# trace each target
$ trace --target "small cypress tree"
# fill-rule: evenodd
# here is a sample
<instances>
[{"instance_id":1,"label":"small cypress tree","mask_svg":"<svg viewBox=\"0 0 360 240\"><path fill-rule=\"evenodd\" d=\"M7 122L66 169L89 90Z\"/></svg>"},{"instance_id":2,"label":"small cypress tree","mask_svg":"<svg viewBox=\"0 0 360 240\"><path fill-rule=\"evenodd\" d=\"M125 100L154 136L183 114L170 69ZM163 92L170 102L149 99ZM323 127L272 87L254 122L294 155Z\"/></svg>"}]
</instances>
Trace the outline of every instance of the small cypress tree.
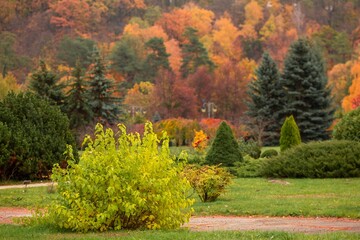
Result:
<instances>
[{"instance_id":1,"label":"small cypress tree","mask_svg":"<svg viewBox=\"0 0 360 240\"><path fill-rule=\"evenodd\" d=\"M301 142L301 138L299 129L297 125L293 116L291 115L292 116L286 118L284 123L281 129L280 138L280 150L283 151L292 147L300 144Z\"/></svg>"},{"instance_id":2,"label":"small cypress tree","mask_svg":"<svg viewBox=\"0 0 360 240\"><path fill-rule=\"evenodd\" d=\"M215 138L211 147L207 154L206 159L205 158L207 164L212 165L222 164L222 166L231 167L237 162L243 161L242 155L238 144L234 136L230 127L224 122L222 122L217 130Z\"/></svg>"}]
</instances>

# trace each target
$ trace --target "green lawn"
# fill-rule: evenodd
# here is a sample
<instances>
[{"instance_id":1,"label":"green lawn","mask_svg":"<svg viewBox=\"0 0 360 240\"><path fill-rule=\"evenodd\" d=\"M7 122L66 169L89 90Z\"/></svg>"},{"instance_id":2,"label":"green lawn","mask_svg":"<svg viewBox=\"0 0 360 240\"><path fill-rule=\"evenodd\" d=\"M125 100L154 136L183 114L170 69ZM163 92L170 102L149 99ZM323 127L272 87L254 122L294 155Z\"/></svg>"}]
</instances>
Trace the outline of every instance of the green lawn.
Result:
<instances>
[{"instance_id":1,"label":"green lawn","mask_svg":"<svg viewBox=\"0 0 360 240\"><path fill-rule=\"evenodd\" d=\"M194 203L195 215L256 215L279 216L318 216L337 217L360 218L360 178L346 179L288 179L282 180L291 183L288 185L284 185L277 183L270 183L267 179L257 178L236 178L225 195L220 197L217 202L203 203L198 200ZM51 202L56 196L56 194L49 194L46 187L39 188L17 189L0 190L0 206L7 207L11 206L36 208L34 207L43 207ZM196 197L196 193L192 196Z\"/></svg>"},{"instance_id":2,"label":"green lawn","mask_svg":"<svg viewBox=\"0 0 360 240\"><path fill-rule=\"evenodd\" d=\"M83 234L79 233L61 232L51 228L35 226L36 227L25 227L10 225L0 225L0 239L13 240L23 239L30 240L44 240L71 239L132 239L157 240L162 239L177 240L190 240L194 239L199 240L216 240L220 239L227 240L246 240L250 239L263 240L330 240L340 239L357 240L360 238L360 234L350 233L311 234L276 232L248 232L226 231L204 232L189 232L188 230L166 231L111 231L103 233L89 233Z\"/></svg>"}]
</instances>

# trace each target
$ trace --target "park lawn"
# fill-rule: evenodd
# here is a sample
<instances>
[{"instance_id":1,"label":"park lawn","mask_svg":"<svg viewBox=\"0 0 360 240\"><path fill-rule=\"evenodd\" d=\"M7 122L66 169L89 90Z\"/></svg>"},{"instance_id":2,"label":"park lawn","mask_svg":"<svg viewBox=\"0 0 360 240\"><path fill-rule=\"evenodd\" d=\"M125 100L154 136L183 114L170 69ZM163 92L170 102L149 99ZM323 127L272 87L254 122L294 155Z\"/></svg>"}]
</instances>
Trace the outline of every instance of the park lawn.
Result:
<instances>
[{"instance_id":1,"label":"park lawn","mask_svg":"<svg viewBox=\"0 0 360 240\"><path fill-rule=\"evenodd\" d=\"M339 239L356 240L360 238L360 234L352 233L337 232L324 234L309 234L297 233L275 232L243 231L221 231L199 232L191 232L185 229L169 231L125 231L110 231L102 233L74 233L61 231L44 226L30 226L28 227L12 225L0 225L0 240L4 239L9 240L15 239L38 240L77 239L133 239L156 240L160 239L179 240L189 239L206 240L216 240L220 239L229 240L255 239L260 240L278 239L289 240L330 240Z\"/></svg>"},{"instance_id":2,"label":"park lawn","mask_svg":"<svg viewBox=\"0 0 360 240\"><path fill-rule=\"evenodd\" d=\"M285 179L281 180L277 183L273 183L266 179L260 178L253 179L249 178L234 179L233 183L228 189L227 193L214 202L207 203L203 203L197 200L194 205L195 215L252 215L275 216L311 216L360 218L360 178L344 179ZM289 183L287 186L281 183Z\"/></svg>"},{"instance_id":3,"label":"park lawn","mask_svg":"<svg viewBox=\"0 0 360 240\"><path fill-rule=\"evenodd\" d=\"M284 179L274 183L262 178L240 178L234 179L226 194L222 196L215 202L205 203L200 202L195 193L191 196L197 199L194 205L194 215L204 216L205 215L236 215L240 216L251 215L276 216L303 216L314 217L318 216L327 217L343 217L360 219L360 178L342 179ZM0 207L15 207L42 208L51 203L56 198L56 194L47 192L47 187L39 187L37 188L28 188L24 192L24 188L0 190ZM287 186L281 183L289 183Z\"/></svg>"}]
</instances>

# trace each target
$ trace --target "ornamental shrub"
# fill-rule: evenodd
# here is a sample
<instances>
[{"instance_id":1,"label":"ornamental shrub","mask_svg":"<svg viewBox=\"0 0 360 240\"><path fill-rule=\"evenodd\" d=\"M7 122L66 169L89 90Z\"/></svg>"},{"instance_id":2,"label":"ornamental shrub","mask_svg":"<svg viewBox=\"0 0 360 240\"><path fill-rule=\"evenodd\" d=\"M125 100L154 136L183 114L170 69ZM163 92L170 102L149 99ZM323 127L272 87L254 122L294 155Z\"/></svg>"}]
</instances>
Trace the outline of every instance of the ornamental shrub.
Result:
<instances>
[{"instance_id":1,"label":"ornamental shrub","mask_svg":"<svg viewBox=\"0 0 360 240\"><path fill-rule=\"evenodd\" d=\"M225 169L218 166L210 166L206 165L201 167L193 165L189 165L184 169L184 174L199 197L202 202L211 202L216 200L220 195L224 193L227 186L231 183L232 175Z\"/></svg>"},{"instance_id":2,"label":"ornamental shrub","mask_svg":"<svg viewBox=\"0 0 360 240\"><path fill-rule=\"evenodd\" d=\"M360 177L360 142L341 140L330 140L332 141L314 142L310 142L306 144L301 144L288 150L276 157L266 160L261 174L266 177L302 178L331 178Z\"/></svg>"},{"instance_id":3,"label":"ornamental shrub","mask_svg":"<svg viewBox=\"0 0 360 240\"><path fill-rule=\"evenodd\" d=\"M360 107L358 107L358 108L348 113L338 122L334 128L333 133L333 137L338 140L347 140L360 141Z\"/></svg>"},{"instance_id":4,"label":"ornamental shrub","mask_svg":"<svg viewBox=\"0 0 360 240\"><path fill-rule=\"evenodd\" d=\"M95 131L95 140L87 137L84 142L88 144L77 165L71 155L71 147L68 152L70 157L67 169L62 169L57 165L53 171L52 179L58 183L59 198L49 209L49 221L61 228L84 232L89 231L104 231L110 229L136 229L140 228L157 229L166 229L177 228L188 221L192 212L191 205L194 201L186 198L186 194L191 188L190 184L181 173L183 169L182 165L174 163L170 155L168 136L164 133L160 140L153 131L151 123L146 123L143 138L137 133L126 134L125 126L119 124L119 132L115 135L111 129L104 130L102 125L98 124Z\"/></svg>"},{"instance_id":5,"label":"ornamental shrub","mask_svg":"<svg viewBox=\"0 0 360 240\"><path fill-rule=\"evenodd\" d=\"M274 157L278 155L278 152L274 149L269 149L265 150L261 155L261 158L269 158Z\"/></svg>"},{"instance_id":6,"label":"ornamental shrub","mask_svg":"<svg viewBox=\"0 0 360 240\"><path fill-rule=\"evenodd\" d=\"M9 93L0 103L0 177L3 179L33 179L47 177L50 173L54 163L60 163L65 160L64 154L67 144L75 145L75 140L69 128L69 121L66 115L63 114L58 107L50 105L50 103L30 93ZM75 159L77 159L77 153L74 151Z\"/></svg>"},{"instance_id":7,"label":"ornamental shrub","mask_svg":"<svg viewBox=\"0 0 360 240\"><path fill-rule=\"evenodd\" d=\"M297 126L293 116L291 115L292 116L286 118L280 132L280 150L283 151L297 145L301 143L300 131L299 130L298 126Z\"/></svg>"},{"instance_id":8,"label":"ornamental shrub","mask_svg":"<svg viewBox=\"0 0 360 240\"><path fill-rule=\"evenodd\" d=\"M240 138L240 139L238 142L240 149L241 152L243 156L245 155L249 155L250 157L254 159L258 159L260 157L261 153L261 148L257 142L252 139L246 141L242 138Z\"/></svg>"},{"instance_id":9,"label":"ornamental shrub","mask_svg":"<svg viewBox=\"0 0 360 240\"><path fill-rule=\"evenodd\" d=\"M234 136L230 127L224 122L222 122L217 130L215 138L212 144L210 149L207 154L205 160L207 165L215 165L222 164L222 166L230 167L234 166L236 162L240 162L243 161L242 155L238 144Z\"/></svg>"}]
</instances>

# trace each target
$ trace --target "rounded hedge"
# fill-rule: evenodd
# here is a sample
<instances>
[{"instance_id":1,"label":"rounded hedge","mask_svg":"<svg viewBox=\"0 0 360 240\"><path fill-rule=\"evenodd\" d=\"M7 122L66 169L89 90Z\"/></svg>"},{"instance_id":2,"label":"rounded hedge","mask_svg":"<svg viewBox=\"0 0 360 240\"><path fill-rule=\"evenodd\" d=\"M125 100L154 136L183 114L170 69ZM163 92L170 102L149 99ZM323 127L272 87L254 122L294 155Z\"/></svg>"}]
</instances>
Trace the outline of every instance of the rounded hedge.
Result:
<instances>
[{"instance_id":1,"label":"rounded hedge","mask_svg":"<svg viewBox=\"0 0 360 240\"><path fill-rule=\"evenodd\" d=\"M266 150L262 153L260 157L263 158L269 158L273 157L278 156L278 152L274 149L270 149Z\"/></svg>"},{"instance_id":2,"label":"rounded hedge","mask_svg":"<svg viewBox=\"0 0 360 240\"><path fill-rule=\"evenodd\" d=\"M262 176L269 177L294 178L335 178L356 177L360 177L360 142L341 140L330 140L332 141L314 142L299 145L288 150L279 156L267 160L264 164L262 172Z\"/></svg>"},{"instance_id":3,"label":"rounded hedge","mask_svg":"<svg viewBox=\"0 0 360 240\"><path fill-rule=\"evenodd\" d=\"M345 140L360 141L360 108L358 108L348 113L339 121L334 128L333 133L333 137L338 140Z\"/></svg>"},{"instance_id":4,"label":"rounded hedge","mask_svg":"<svg viewBox=\"0 0 360 240\"><path fill-rule=\"evenodd\" d=\"M64 154L67 143L74 146L75 142L73 136L69 128L69 121L66 115L63 114L58 107L50 105L47 101L36 96L30 93L9 93L0 103L0 177L5 180L12 179L31 179L47 177L52 169L53 164L62 162L65 158ZM77 151L75 155L77 158Z\"/></svg>"}]
</instances>

